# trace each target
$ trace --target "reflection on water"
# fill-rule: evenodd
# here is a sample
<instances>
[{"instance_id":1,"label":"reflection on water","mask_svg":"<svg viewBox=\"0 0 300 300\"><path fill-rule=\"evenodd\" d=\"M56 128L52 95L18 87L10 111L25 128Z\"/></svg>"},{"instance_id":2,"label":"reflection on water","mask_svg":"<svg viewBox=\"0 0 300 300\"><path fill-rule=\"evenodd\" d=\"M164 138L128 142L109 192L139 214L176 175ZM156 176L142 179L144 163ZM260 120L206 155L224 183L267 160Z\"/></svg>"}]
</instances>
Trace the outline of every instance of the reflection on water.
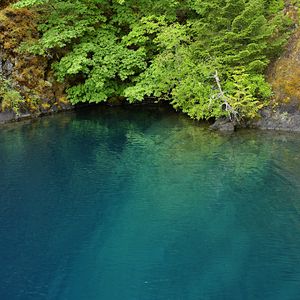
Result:
<instances>
[{"instance_id":1,"label":"reflection on water","mask_svg":"<svg viewBox=\"0 0 300 300\"><path fill-rule=\"evenodd\" d=\"M117 299L223 299L298 299L300 290L300 135L252 131L241 131L232 135L222 135L208 131L204 125L200 125L165 108L100 108L50 117L30 123L7 125L0 130L0 299L53 299L58 300Z\"/></svg>"}]
</instances>

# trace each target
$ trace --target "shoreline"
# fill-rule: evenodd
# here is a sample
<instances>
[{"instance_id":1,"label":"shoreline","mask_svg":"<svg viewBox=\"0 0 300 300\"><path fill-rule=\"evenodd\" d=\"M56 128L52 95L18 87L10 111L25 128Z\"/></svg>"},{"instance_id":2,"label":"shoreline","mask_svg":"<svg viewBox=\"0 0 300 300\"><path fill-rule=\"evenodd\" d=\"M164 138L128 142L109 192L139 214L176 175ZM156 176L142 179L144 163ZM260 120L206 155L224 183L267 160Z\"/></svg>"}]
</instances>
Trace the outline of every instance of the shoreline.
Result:
<instances>
[{"instance_id":1,"label":"shoreline","mask_svg":"<svg viewBox=\"0 0 300 300\"><path fill-rule=\"evenodd\" d=\"M268 108L261 111L259 118L254 120L249 120L240 124L236 124L226 119L219 119L214 122L209 128L212 130L219 132L231 132L238 131L241 129L255 129L257 130L272 131L291 132L300 133L300 111L288 112L273 111ZM69 106L63 109L55 111L50 111L37 114L23 113L17 116L14 112L0 112L0 127L3 125L16 123L27 120L35 120L41 118L66 112L78 110L91 106L91 107L96 105L87 105L83 104L78 106ZM114 105L107 103L103 104L109 107L128 106L128 104ZM151 103L147 102L139 105L148 105Z\"/></svg>"}]
</instances>

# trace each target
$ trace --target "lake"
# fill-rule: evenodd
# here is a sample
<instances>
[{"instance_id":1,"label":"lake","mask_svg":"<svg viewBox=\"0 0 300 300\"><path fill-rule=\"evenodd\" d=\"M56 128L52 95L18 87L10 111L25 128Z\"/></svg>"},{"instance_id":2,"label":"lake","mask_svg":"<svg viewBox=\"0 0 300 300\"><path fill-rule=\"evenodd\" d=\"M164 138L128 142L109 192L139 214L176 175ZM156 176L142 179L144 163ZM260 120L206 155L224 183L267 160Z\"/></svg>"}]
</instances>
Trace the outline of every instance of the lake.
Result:
<instances>
[{"instance_id":1,"label":"lake","mask_svg":"<svg viewBox=\"0 0 300 300\"><path fill-rule=\"evenodd\" d=\"M300 135L287 133L241 130L233 134L221 134L209 131L206 125L195 122L165 107L143 106L112 108L101 106L69 113L64 113L30 122L6 125L0 129L0 300L134 300L185 299L234 300L238 299L273 300L300 299Z\"/></svg>"}]
</instances>

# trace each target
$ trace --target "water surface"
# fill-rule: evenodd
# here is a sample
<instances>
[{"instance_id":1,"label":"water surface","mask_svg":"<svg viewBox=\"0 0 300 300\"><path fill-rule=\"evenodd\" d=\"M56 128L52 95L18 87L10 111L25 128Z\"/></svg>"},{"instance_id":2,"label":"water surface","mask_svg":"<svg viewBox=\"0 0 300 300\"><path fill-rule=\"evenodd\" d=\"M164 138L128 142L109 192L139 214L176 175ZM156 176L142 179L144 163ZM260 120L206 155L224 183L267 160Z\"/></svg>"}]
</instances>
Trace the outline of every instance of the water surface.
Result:
<instances>
[{"instance_id":1,"label":"water surface","mask_svg":"<svg viewBox=\"0 0 300 300\"><path fill-rule=\"evenodd\" d=\"M75 113L62 114L32 122L8 125L0 129L0 300L29 300L33 299L58 300L120 300L193 299L230 300L241 299L300 300L300 135L254 131L241 131L232 135L222 135L208 131L206 127L164 108L110 108L100 107Z\"/></svg>"}]
</instances>

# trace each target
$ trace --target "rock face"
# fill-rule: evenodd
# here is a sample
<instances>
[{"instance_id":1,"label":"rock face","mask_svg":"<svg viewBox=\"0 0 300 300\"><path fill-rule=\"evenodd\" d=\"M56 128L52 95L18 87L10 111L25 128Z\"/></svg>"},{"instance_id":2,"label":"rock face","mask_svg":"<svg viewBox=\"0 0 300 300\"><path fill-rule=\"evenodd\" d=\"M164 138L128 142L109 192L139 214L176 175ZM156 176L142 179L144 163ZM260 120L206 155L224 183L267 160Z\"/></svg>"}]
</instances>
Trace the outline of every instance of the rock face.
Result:
<instances>
[{"instance_id":1,"label":"rock face","mask_svg":"<svg viewBox=\"0 0 300 300\"><path fill-rule=\"evenodd\" d=\"M285 49L285 50L279 58L271 64L267 73L268 80L272 86L275 96L275 101L283 104L287 106L292 105L294 106L297 105L299 109L300 99L300 33L299 20L298 13L298 6L289 4L290 1L286 1L286 13L293 21L296 25L293 33Z\"/></svg>"},{"instance_id":2,"label":"rock face","mask_svg":"<svg viewBox=\"0 0 300 300\"><path fill-rule=\"evenodd\" d=\"M290 116L297 115L300 110L300 27L295 32L291 39L289 44L286 50L280 58L271 66L269 71L268 76L269 81L272 86L274 93L274 97L273 102L280 106L276 109L278 112L277 116L281 113L285 113Z\"/></svg>"},{"instance_id":3,"label":"rock face","mask_svg":"<svg viewBox=\"0 0 300 300\"><path fill-rule=\"evenodd\" d=\"M56 82L50 67L51 63L48 58L21 52L20 53L19 48L22 43L28 41L33 41L39 37L35 20L37 19L35 13L26 9L15 10L8 6L5 9L2 1L0 12L0 113L10 111L20 116L29 114L33 116L72 108L66 99L64 92L65 86ZM14 1L6 1L11 3Z\"/></svg>"},{"instance_id":4,"label":"rock face","mask_svg":"<svg viewBox=\"0 0 300 300\"><path fill-rule=\"evenodd\" d=\"M5 59L5 55L4 54L0 52L0 72L4 78L9 78L12 74L14 69L14 65L13 64L10 60L11 59Z\"/></svg>"},{"instance_id":5,"label":"rock face","mask_svg":"<svg viewBox=\"0 0 300 300\"><path fill-rule=\"evenodd\" d=\"M14 119L15 121L15 114L12 112L1 112L0 115L0 124L2 124L13 121Z\"/></svg>"},{"instance_id":6,"label":"rock face","mask_svg":"<svg viewBox=\"0 0 300 300\"><path fill-rule=\"evenodd\" d=\"M264 109L261 113L261 117L258 121L250 122L255 127L265 129L291 131L300 131L300 34L299 19L299 13L297 5L293 5L294 2L290 1L286 1L286 14L292 19L296 26L287 46L286 47L282 55L270 65L267 75L268 80L271 85L274 92L274 96L270 108Z\"/></svg>"},{"instance_id":7,"label":"rock face","mask_svg":"<svg viewBox=\"0 0 300 300\"><path fill-rule=\"evenodd\" d=\"M266 109L261 112L261 116L262 117L255 121L251 122L248 127L250 127L267 130L287 131L294 132L300 132L300 111L289 112L277 110L278 111L273 111L270 109Z\"/></svg>"}]
</instances>

